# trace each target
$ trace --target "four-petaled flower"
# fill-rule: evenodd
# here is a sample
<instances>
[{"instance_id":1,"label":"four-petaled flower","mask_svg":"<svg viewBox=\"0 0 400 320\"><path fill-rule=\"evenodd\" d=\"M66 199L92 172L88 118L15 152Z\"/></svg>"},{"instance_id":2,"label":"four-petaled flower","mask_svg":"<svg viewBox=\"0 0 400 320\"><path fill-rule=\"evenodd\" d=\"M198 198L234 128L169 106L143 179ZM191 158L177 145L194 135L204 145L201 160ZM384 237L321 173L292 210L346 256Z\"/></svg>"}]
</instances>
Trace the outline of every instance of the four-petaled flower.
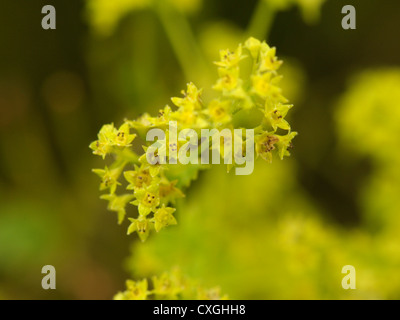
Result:
<instances>
[{"instance_id":1,"label":"four-petaled flower","mask_svg":"<svg viewBox=\"0 0 400 320\"><path fill-rule=\"evenodd\" d=\"M202 89L199 90L194 84L190 82L190 83L187 84L187 91L182 91L182 93L184 97L183 98L175 97L171 98L172 102L178 107L185 110L198 110L202 109L202 104L201 99Z\"/></svg>"},{"instance_id":2,"label":"four-petaled flower","mask_svg":"<svg viewBox=\"0 0 400 320\"><path fill-rule=\"evenodd\" d=\"M129 185L127 186L127 190L132 190L144 188L150 185L153 179L148 168L144 165L143 164L140 168L136 165L134 165L135 169L134 171L125 171L124 174L125 179L129 182Z\"/></svg>"},{"instance_id":3,"label":"four-petaled flower","mask_svg":"<svg viewBox=\"0 0 400 320\"><path fill-rule=\"evenodd\" d=\"M281 66L282 62L282 61L278 60L276 56L276 48L270 48L268 45L264 44L263 47L264 50L260 53L260 67L259 71L261 72L268 71L276 71Z\"/></svg>"},{"instance_id":4,"label":"four-petaled flower","mask_svg":"<svg viewBox=\"0 0 400 320\"><path fill-rule=\"evenodd\" d=\"M104 159L107 154L111 152L112 146L112 141L115 134L115 129L113 124L106 124L108 125L103 125L98 135L98 140L95 141L91 143L89 147L93 150L93 154L100 155Z\"/></svg>"},{"instance_id":5,"label":"four-petaled flower","mask_svg":"<svg viewBox=\"0 0 400 320\"><path fill-rule=\"evenodd\" d=\"M131 223L129 227L128 226L127 234L129 235L133 233L133 232L137 232L138 235L142 242L146 241L150 232L150 230L154 227L153 223L149 222L149 220L145 218L141 217L137 218L139 219L129 218L128 219Z\"/></svg>"},{"instance_id":6,"label":"four-petaled flower","mask_svg":"<svg viewBox=\"0 0 400 320\"><path fill-rule=\"evenodd\" d=\"M283 96L281 88L277 85L281 79L281 77L273 76L273 74L269 72L264 72L264 73L253 75L251 79L253 85L252 92L256 93L260 98L265 99L268 97L272 98L275 101L279 103L286 103L287 99Z\"/></svg>"},{"instance_id":7,"label":"four-petaled flower","mask_svg":"<svg viewBox=\"0 0 400 320\"><path fill-rule=\"evenodd\" d=\"M264 160L268 162L272 162L272 151L275 150L275 145L279 140L278 136L268 132L264 132L264 133L257 137L256 138L256 151L257 155L261 156Z\"/></svg>"},{"instance_id":8,"label":"four-petaled flower","mask_svg":"<svg viewBox=\"0 0 400 320\"><path fill-rule=\"evenodd\" d=\"M147 279L142 279L144 280L138 281L127 280L126 283L127 290L123 292L120 292L114 296L114 300L146 300L149 293L148 288L148 284Z\"/></svg>"},{"instance_id":9,"label":"four-petaled flower","mask_svg":"<svg viewBox=\"0 0 400 320\"><path fill-rule=\"evenodd\" d=\"M241 83L241 81L239 77L239 69L237 68L230 69L220 68L218 71L219 77L220 77L217 81L217 82L213 87L214 90L221 91L225 91L229 92L232 91L238 87Z\"/></svg>"},{"instance_id":10,"label":"four-petaled flower","mask_svg":"<svg viewBox=\"0 0 400 320\"><path fill-rule=\"evenodd\" d=\"M176 299L177 295L184 290L184 285L182 284L169 274L165 272L160 276L156 276L152 277L153 287L154 287L153 292L154 294L158 296L162 296L169 299Z\"/></svg>"},{"instance_id":11,"label":"four-petaled flower","mask_svg":"<svg viewBox=\"0 0 400 320\"><path fill-rule=\"evenodd\" d=\"M265 119L272 127L275 131L279 128L290 131L290 126L288 122L284 119L288 112L293 106L294 105L282 104L280 103L272 107L267 103L264 111Z\"/></svg>"},{"instance_id":12,"label":"four-petaled flower","mask_svg":"<svg viewBox=\"0 0 400 320\"><path fill-rule=\"evenodd\" d=\"M230 114L231 102L228 100L221 101L216 99L210 102L207 109L203 112L208 115L214 123L218 126L220 126L231 121L231 116Z\"/></svg>"},{"instance_id":13,"label":"four-petaled flower","mask_svg":"<svg viewBox=\"0 0 400 320\"><path fill-rule=\"evenodd\" d=\"M224 50L220 50L220 61L214 63L220 67L226 68L230 68L235 67L239 64L240 60L244 59L246 56L242 54L242 47L240 44L239 46L236 51L237 52L232 52L228 49Z\"/></svg>"},{"instance_id":14,"label":"four-petaled flower","mask_svg":"<svg viewBox=\"0 0 400 320\"><path fill-rule=\"evenodd\" d=\"M176 199L185 197L181 190L176 187L178 180L175 180L171 182L166 179L162 179L159 185L159 194L161 202L161 203L165 204L172 203L174 204Z\"/></svg>"},{"instance_id":15,"label":"four-petaled flower","mask_svg":"<svg viewBox=\"0 0 400 320\"><path fill-rule=\"evenodd\" d=\"M138 206L139 215L146 217L150 212L155 211L160 202L158 186L156 185L150 185L149 187L142 189L135 190L134 194L137 200L135 200L131 203L137 206Z\"/></svg>"},{"instance_id":16,"label":"four-petaled flower","mask_svg":"<svg viewBox=\"0 0 400 320\"><path fill-rule=\"evenodd\" d=\"M93 169L92 171L98 175L102 180L101 184L100 185L100 191L104 190L109 189L111 194L115 193L115 191L117 187L117 185L121 185L120 184L117 180L121 173L121 168L119 167L110 170L106 165L105 169Z\"/></svg>"},{"instance_id":17,"label":"four-petaled flower","mask_svg":"<svg viewBox=\"0 0 400 320\"><path fill-rule=\"evenodd\" d=\"M124 123L119 129L116 133L115 140L114 139L115 145L116 145L120 147L126 147L131 146L131 142L133 141L136 136L135 134L130 134L130 127L128 123Z\"/></svg>"},{"instance_id":18,"label":"four-petaled flower","mask_svg":"<svg viewBox=\"0 0 400 320\"><path fill-rule=\"evenodd\" d=\"M282 160L284 156L290 156L289 148L290 150L293 146L292 143L292 139L297 136L298 133L296 132L291 132L283 136L278 136L279 140L277 143L277 145L279 149L279 156L281 160Z\"/></svg>"},{"instance_id":19,"label":"four-petaled flower","mask_svg":"<svg viewBox=\"0 0 400 320\"><path fill-rule=\"evenodd\" d=\"M165 205L164 204L161 208L157 209L154 215L154 218L150 221L154 222L154 227L156 231L157 232L158 232L163 228L170 225L176 225L177 223L175 217L171 214L177 210L175 208L165 207Z\"/></svg>"},{"instance_id":20,"label":"four-petaled flower","mask_svg":"<svg viewBox=\"0 0 400 320\"><path fill-rule=\"evenodd\" d=\"M108 210L114 211L118 213L118 224L122 223L124 219L126 214L126 210L125 208L127 203L131 201L134 197L134 195L132 194L127 194L119 196L118 196L114 194L104 194L99 198L109 201L108 208Z\"/></svg>"}]
</instances>

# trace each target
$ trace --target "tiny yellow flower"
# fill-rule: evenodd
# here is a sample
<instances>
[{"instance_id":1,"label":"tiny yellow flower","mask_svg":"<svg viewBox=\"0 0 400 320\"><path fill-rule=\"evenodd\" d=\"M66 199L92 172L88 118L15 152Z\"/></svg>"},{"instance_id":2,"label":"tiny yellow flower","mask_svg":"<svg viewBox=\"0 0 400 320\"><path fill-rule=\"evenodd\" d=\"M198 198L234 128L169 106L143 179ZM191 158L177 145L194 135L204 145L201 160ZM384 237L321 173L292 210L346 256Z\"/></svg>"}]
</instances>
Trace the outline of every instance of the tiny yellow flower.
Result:
<instances>
[{"instance_id":1,"label":"tiny yellow flower","mask_svg":"<svg viewBox=\"0 0 400 320\"><path fill-rule=\"evenodd\" d=\"M102 180L102 182L100 185L100 191L104 190L109 189L111 194L115 193L115 191L117 187L117 185L121 185L120 184L117 180L120 175L121 171L120 167L110 170L106 165L105 169L93 169L92 171L98 175Z\"/></svg>"},{"instance_id":2,"label":"tiny yellow flower","mask_svg":"<svg viewBox=\"0 0 400 320\"><path fill-rule=\"evenodd\" d=\"M114 300L146 300L149 293L148 288L148 284L147 279L142 279L144 280L138 281L127 280L126 283L127 290L123 292L121 292L114 296Z\"/></svg>"},{"instance_id":3,"label":"tiny yellow flower","mask_svg":"<svg viewBox=\"0 0 400 320\"><path fill-rule=\"evenodd\" d=\"M217 99L213 99L210 103L209 102L208 109L203 112L208 115L214 123L218 125L219 126L225 123L227 123L231 121L231 113L230 115L231 102L228 100L221 101Z\"/></svg>"},{"instance_id":4,"label":"tiny yellow flower","mask_svg":"<svg viewBox=\"0 0 400 320\"><path fill-rule=\"evenodd\" d=\"M187 91L182 90L183 98L175 97L171 98L172 102L178 107L187 110L198 110L202 108L202 104L201 99L202 89L199 90L193 83L188 83L187 86Z\"/></svg>"},{"instance_id":5,"label":"tiny yellow flower","mask_svg":"<svg viewBox=\"0 0 400 320\"><path fill-rule=\"evenodd\" d=\"M160 173L162 166L160 163L157 163L153 164L148 162L147 157L147 152L148 148L147 147L143 147L144 151L144 155L143 153L139 158L139 161L142 165L144 169L149 170L150 176L153 178L157 176ZM155 162L157 158L158 156L159 158L159 150L155 150L151 161Z\"/></svg>"},{"instance_id":6,"label":"tiny yellow flower","mask_svg":"<svg viewBox=\"0 0 400 320\"><path fill-rule=\"evenodd\" d=\"M169 273L164 272L161 276L156 276L152 277L153 287L154 287L153 291L155 295L161 296L165 298L174 299L176 299L177 295L183 290L183 285L182 287L179 283L175 283L171 277Z\"/></svg>"},{"instance_id":7,"label":"tiny yellow flower","mask_svg":"<svg viewBox=\"0 0 400 320\"><path fill-rule=\"evenodd\" d=\"M117 212L118 214L118 224L122 223L124 219L126 214L126 209L125 211L126 204L134 198L134 194L127 194L119 196L118 196L114 194L104 194L99 198L109 201L108 208L108 210Z\"/></svg>"},{"instance_id":8,"label":"tiny yellow flower","mask_svg":"<svg viewBox=\"0 0 400 320\"><path fill-rule=\"evenodd\" d=\"M135 134L130 134L130 128L128 123L124 123L119 129L116 134L114 142L115 144L116 145L120 147L126 147L131 146L131 142L133 141L136 136Z\"/></svg>"},{"instance_id":9,"label":"tiny yellow flower","mask_svg":"<svg viewBox=\"0 0 400 320\"><path fill-rule=\"evenodd\" d=\"M181 190L176 187L178 180L177 180L170 182L166 179L165 179L160 182L159 187L159 194L161 201L161 203L166 204L171 203L175 203L176 199L185 197Z\"/></svg>"},{"instance_id":10,"label":"tiny yellow flower","mask_svg":"<svg viewBox=\"0 0 400 320\"><path fill-rule=\"evenodd\" d=\"M287 114L289 110L293 107L293 105L283 104L280 103L271 108L269 103L267 103L264 112L266 122L267 122L271 125L275 132L278 128L280 128L286 130L290 130L290 126L289 124L284 118Z\"/></svg>"},{"instance_id":11,"label":"tiny yellow flower","mask_svg":"<svg viewBox=\"0 0 400 320\"><path fill-rule=\"evenodd\" d=\"M183 109L181 109L171 115L172 119L177 121L182 127L193 127L197 120L197 112L187 108Z\"/></svg>"},{"instance_id":12,"label":"tiny yellow flower","mask_svg":"<svg viewBox=\"0 0 400 320\"><path fill-rule=\"evenodd\" d=\"M269 71L274 71L278 70L282 63L282 61L278 60L275 54L276 54L276 48L272 47L274 48L269 48L265 51L260 53L260 65L259 70L260 72Z\"/></svg>"},{"instance_id":13,"label":"tiny yellow flower","mask_svg":"<svg viewBox=\"0 0 400 320\"><path fill-rule=\"evenodd\" d=\"M245 57L242 53L242 47L240 44L235 52L232 52L228 49L224 50L220 50L220 61L218 62L213 62L217 65L224 68L231 68L236 66L239 64L240 60L244 59Z\"/></svg>"},{"instance_id":14,"label":"tiny yellow flower","mask_svg":"<svg viewBox=\"0 0 400 320\"><path fill-rule=\"evenodd\" d=\"M200 300L227 300L229 296L225 295L221 295L221 289L218 287L214 287L216 288L207 289L199 288L197 295L197 299Z\"/></svg>"},{"instance_id":15,"label":"tiny yellow flower","mask_svg":"<svg viewBox=\"0 0 400 320\"><path fill-rule=\"evenodd\" d=\"M144 130L151 128L153 125L153 117L151 117L148 113L144 113L136 120L131 121L127 121L125 122L129 124L129 126L141 132Z\"/></svg>"},{"instance_id":16,"label":"tiny yellow flower","mask_svg":"<svg viewBox=\"0 0 400 320\"><path fill-rule=\"evenodd\" d=\"M164 128L168 126L170 119L171 121L171 116L173 113L170 106L166 105L164 108L159 110L158 117L152 119L153 124L155 127L159 127Z\"/></svg>"},{"instance_id":17,"label":"tiny yellow flower","mask_svg":"<svg viewBox=\"0 0 400 320\"><path fill-rule=\"evenodd\" d=\"M239 78L239 69L237 68L227 69L223 68L219 68L218 72L220 77L217 81L217 82L213 87L214 90L221 91L231 91L238 87L241 83L240 79Z\"/></svg>"},{"instance_id":18,"label":"tiny yellow flower","mask_svg":"<svg viewBox=\"0 0 400 320\"><path fill-rule=\"evenodd\" d=\"M152 223L150 223L148 219L144 218L132 219L134 218L128 218L128 220L132 222L128 228L127 232L128 236L134 232L138 232L137 233L142 242L145 242L149 235L151 229L154 227Z\"/></svg>"},{"instance_id":19,"label":"tiny yellow flower","mask_svg":"<svg viewBox=\"0 0 400 320\"><path fill-rule=\"evenodd\" d=\"M95 141L91 143L89 147L93 150L93 154L100 155L104 159L106 155L110 153L112 151L112 147L114 144L113 142L115 138L117 131L114 127L114 125L112 124L106 124L108 125L103 125L98 135L98 140Z\"/></svg>"},{"instance_id":20,"label":"tiny yellow flower","mask_svg":"<svg viewBox=\"0 0 400 320\"><path fill-rule=\"evenodd\" d=\"M259 74L252 76L253 91L259 95L260 97L265 98L271 93L272 87L271 82L272 74L270 73L266 73L262 74Z\"/></svg>"},{"instance_id":21,"label":"tiny yellow flower","mask_svg":"<svg viewBox=\"0 0 400 320\"><path fill-rule=\"evenodd\" d=\"M143 217L147 216L150 212L155 211L156 207L159 205L160 201L159 194L158 185L152 185L144 189L141 189L135 190L135 196L137 200L130 202L138 207L139 215L143 216Z\"/></svg>"},{"instance_id":22,"label":"tiny yellow flower","mask_svg":"<svg viewBox=\"0 0 400 320\"><path fill-rule=\"evenodd\" d=\"M277 145L279 149L279 156L281 160L282 160L284 156L290 156L289 148L290 150L292 147L292 139L298 135L298 133L296 132L291 132L286 135L282 136L276 136L280 139L279 140L277 143Z\"/></svg>"},{"instance_id":23,"label":"tiny yellow flower","mask_svg":"<svg viewBox=\"0 0 400 320\"><path fill-rule=\"evenodd\" d=\"M89 147L92 149L94 154L102 156L104 160L106 155L112 152L112 146L122 147L126 147L131 146L131 143L136 136L135 134L129 134L129 124L125 123L117 130L113 124L104 125L101 129L98 135L98 140L91 143Z\"/></svg>"},{"instance_id":24,"label":"tiny yellow flower","mask_svg":"<svg viewBox=\"0 0 400 320\"><path fill-rule=\"evenodd\" d=\"M98 136L99 140L111 143L115 138L116 132L117 134L116 128L115 128L113 123L104 125L103 126L100 131Z\"/></svg>"},{"instance_id":25,"label":"tiny yellow flower","mask_svg":"<svg viewBox=\"0 0 400 320\"><path fill-rule=\"evenodd\" d=\"M164 207L166 206L164 204L161 208L157 209L152 220L154 222L154 226L157 233L158 232L162 229L170 225L174 225L178 224L172 213L176 211L176 209L168 207Z\"/></svg>"},{"instance_id":26,"label":"tiny yellow flower","mask_svg":"<svg viewBox=\"0 0 400 320\"><path fill-rule=\"evenodd\" d=\"M270 98L277 102L286 103L287 99L283 97L281 88L277 84L281 79L281 77L273 76L272 72L266 72L262 73L259 73L252 76L251 78L253 86L252 91L263 99Z\"/></svg>"},{"instance_id":27,"label":"tiny yellow flower","mask_svg":"<svg viewBox=\"0 0 400 320\"><path fill-rule=\"evenodd\" d=\"M271 164L272 161L272 151L276 149L275 144L280 141L278 136L268 132L265 132L257 137L256 136L255 143L257 156L261 156L264 160Z\"/></svg>"},{"instance_id":28,"label":"tiny yellow flower","mask_svg":"<svg viewBox=\"0 0 400 320\"><path fill-rule=\"evenodd\" d=\"M105 142L100 140L97 140L93 142L88 146L93 150L93 154L102 156L103 160L107 154L110 153L111 149L111 145Z\"/></svg>"},{"instance_id":29,"label":"tiny yellow flower","mask_svg":"<svg viewBox=\"0 0 400 320\"><path fill-rule=\"evenodd\" d=\"M135 166L134 165L135 169L134 171L125 171L124 174L125 179L129 182L129 185L127 186L127 190L132 190L144 188L150 185L152 181L152 177L149 170L146 166L143 165L139 168L136 164Z\"/></svg>"},{"instance_id":30,"label":"tiny yellow flower","mask_svg":"<svg viewBox=\"0 0 400 320\"><path fill-rule=\"evenodd\" d=\"M261 42L259 40L252 37L251 37L245 42L244 47L250 51L251 56L255 61L258 58L261 46Z\"/></svg>"}]
</instances>

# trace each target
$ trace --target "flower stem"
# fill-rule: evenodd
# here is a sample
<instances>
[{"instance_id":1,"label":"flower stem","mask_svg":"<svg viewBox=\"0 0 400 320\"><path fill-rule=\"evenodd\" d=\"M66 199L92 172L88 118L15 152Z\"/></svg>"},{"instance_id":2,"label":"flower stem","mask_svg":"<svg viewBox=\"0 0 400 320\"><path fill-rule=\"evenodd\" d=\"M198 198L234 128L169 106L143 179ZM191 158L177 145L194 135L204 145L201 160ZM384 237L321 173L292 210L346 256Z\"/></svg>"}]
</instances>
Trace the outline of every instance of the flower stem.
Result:
<instances>
[{"instance_id":1,"label":"flower stem","mask_svg":"<svg viewBox=\"0 0 400 320\"><path fill-rule=\"evenodd\" d=\"M259 0L251 19L246 33L247 37L253 37L257 38L261 40L268 40L269 33L276 13L275 7L265 0Z\"/></svg>"},{"instance_id":2,"label":"flower stem","mask_svg":"<svg viewBox=\"0 0 400 320\"><path fill-rule=\"evenodd\" d=\"M190 26L184 15L172 6L167 2L169 1L161 0L156 2L155 6L155 10L165 30L167 36L175 53L184 73L186 79L193 79L201 85L205 84L204 82L210 74L209 67L206 63L201 51L193 34Z\"/></svg>"}]
</instances>

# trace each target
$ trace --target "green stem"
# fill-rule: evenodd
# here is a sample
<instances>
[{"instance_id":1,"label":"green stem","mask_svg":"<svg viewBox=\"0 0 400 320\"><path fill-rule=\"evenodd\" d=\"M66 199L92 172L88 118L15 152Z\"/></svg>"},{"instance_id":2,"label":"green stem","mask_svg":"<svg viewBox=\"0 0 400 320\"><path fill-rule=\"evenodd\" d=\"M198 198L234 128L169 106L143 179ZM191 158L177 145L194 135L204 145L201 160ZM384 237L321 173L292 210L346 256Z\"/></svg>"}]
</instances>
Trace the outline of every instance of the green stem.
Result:
<instances>
[{"instance_id":1,"label":"green stem","mask_svg":"<svg viewBox=\"0 0 400 320\"><path fill-rule=\"evenodd\" d=\"M248 28L246 33L247 37L253 37L257 38L261 40L268 40L269 33L276 13L276 9L266 0L259 0L249 24Z\"/></svg>"},{"instance_id":2,"label":"green stem","mask_svg":"<svg viewBox=\"0 0 400 320\"><path fill-rule=\"evenodd\" d=\"M181 66L187 80L192 80L201 84L199 85L204 85L210 73L209 68L204 59L201 51L198 46L189 24L184 15L164 0L158 0L155 5L155 10L158 15L173 49Z\"/></svg>"},{"instance_id":3,"label":"green stem","mask_svg":"<svg viewBox=\"0 0 400 320\"><path fill-rule=\"evenodd\" d=\"M117 166L116 167L120 166L125 167L128 163L131 164L139 164L139 157L135 152L128 148L124 148L123 150L117 150L116 153L116 160L113 165Z\"/></svg>"}]
</instances>

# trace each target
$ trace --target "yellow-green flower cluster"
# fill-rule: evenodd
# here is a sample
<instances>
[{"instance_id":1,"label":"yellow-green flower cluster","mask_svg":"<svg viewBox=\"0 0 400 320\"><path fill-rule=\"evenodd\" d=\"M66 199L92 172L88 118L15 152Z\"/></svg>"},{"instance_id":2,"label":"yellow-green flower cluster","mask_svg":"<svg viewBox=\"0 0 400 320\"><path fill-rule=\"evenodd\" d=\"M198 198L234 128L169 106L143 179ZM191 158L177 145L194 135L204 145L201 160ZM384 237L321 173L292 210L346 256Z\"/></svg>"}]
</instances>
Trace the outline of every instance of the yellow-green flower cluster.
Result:
<instances>
[{"instance_id":1,"label":"yellow-green flower cluster","mask_svg":"<svg viewBox=\"0 0 400 320\"><path fill-rule=\"evenodd\" d=\"M160 276L153 276L150 282L152 287L150 287L148 279L144 279L139 281L126 280L126 290L118 293L114 296L114 300L145 300L149 299L164 300L175 300L179 299L188 300L225 300L229 297L222 295L219 287L207 289L199 285L197 282L182 275L179 269L175 268L170 272L165 272Z\"/></svg>"},{"instance_id":2,"label":"yellow-green flower cluster","mask_svg":"<svg viewBox=\"0 0 400 320\"><path fill-rule=\"evenodd\" d=\"M292 147L291 141L298 133L292 132L289 124L285 119L288 112L292 107L287 100L282 94L279 84L281 77L277 72L282 63L276 56L276 49L268 46L265 42L261 42L254 38L249 38L242 47L241 44L233 53L229 50L221 50L220 55L221 60L215 63L219 66L218 72L220 77L213 89L221 92L222 97L217 101L218 105L218 115L223 119L232 119L233 115L242 110L257 109L262 112L260 125L255 128L255 134L256 151L257 155L270 162L272 161L272 152L277 148L280 159L291 154L287 151ZM242 52L246 49L252 60L252 70L247 80L240 77L240 67L239 62L248 57ZM285 135L277 134L278 129L288 131ZM210 103L209 108L215 109L215 100ZM231 111L227 118L225 110Z\"/></svg>"},{"instance_id":3,"label":"yellow-green flower cluster","mask_svg":"<svg viewBox=\"0 0 400 320\"><path fill-rule=\"evenodd\" d=\"M282 62L277 59L275 49L262 42L250 37L244 44L240 44L235 51L221 50L220 55L221 60L217 62L219 78L213 87L217 94L212 100L205 102L202 98L203 90L198 88L192 83L188 83L186 91L182 91L182 97L172 97L174 109L167 105L155 117L145 114L133 121L126 120L118 129L112 124L104 125L99 132L97 140L90 144L93 153L105 159L107 155L112 155L115 160L109 167L93 170L101 179L100 190L109 192L100 197L109 202L108 209L118 213L118 222L122 223L126 215L126 205L131 204L138 208L138 216L129 218L128 234L136 232L142 241L146 240L151 230L158 232L167 226L176 224L174 205L177 199L184 197L181 188L187 187L205 165L195 165L171 164L171 159L176 158L180 147L189 141L168 139L173 135L170 125L176 122L176 132L186 129L192 129L199 133L204 129L222 129L235 135L234 129L254 129L254 141L249 141L248 137L240 137L242 144L255 143L256 155L271 163L275 151L281 159L289 154L289 150L292 146L292 140L296 135L285 118L292 105L287 104L287 99L283 96L278 84L281 77L277 72ZM165 133L165 139L145 142L142 146L144 154L137 154L130 147L138 134L145 141L148 131L155 128L160 129ZM155 142L158 146L154 157L163 150L166 158L154 163L148 159L146 151ZM237 120L250 113L255 114L258 122L248 128L237 125ZM225 138L218 149L221 157L225 160ZM246 72L246 66L240 62L248 57L251 63L251 71ZM120 195L115 194L124 187L128 192ZM216 146L213 138L213 143L208 147L214 151ZM228 170L235 165L234 161L228 165ZM247 76L241 78L241 71ZM137 134L132 134L133 129Z\"/></svg>"}]
</instances>

